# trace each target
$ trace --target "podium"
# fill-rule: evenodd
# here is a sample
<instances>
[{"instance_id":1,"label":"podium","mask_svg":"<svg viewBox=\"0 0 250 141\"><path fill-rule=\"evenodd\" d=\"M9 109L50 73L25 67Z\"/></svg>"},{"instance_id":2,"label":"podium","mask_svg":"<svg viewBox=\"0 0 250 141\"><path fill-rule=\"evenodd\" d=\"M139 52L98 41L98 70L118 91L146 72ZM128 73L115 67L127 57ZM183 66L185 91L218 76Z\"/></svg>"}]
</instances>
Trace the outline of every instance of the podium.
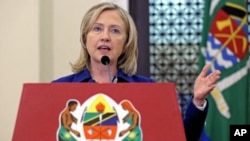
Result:
<instances>
[{"instance_id":1,"label":"podium","mask_svg":"<svg viewBox=\"0 0 250 141\"><path fill-rule=\"evenodd\" d=\"M78 136L71 132L66 133L76 139L85 141L89 140L112 140L117 141L122 140L127 137L134 137L138 134L132 134L133 130L131 129L121 137L121 131L125 130L132 125L124 121L125 115L132 115L132 119L136 119L135 124L138 128L141 141L174 141L186 141L180 109L178 103L175 85L172 83L128 83L106 84L84 83L25 83L23 87L22 93L12 140L17 141L35 140L36 141L59 141L59 135L63 125L62 114L69 106L69 101L74 101L77 103L77 107L69 113L78 120L70 124L71 128L77 131L81 134ZM125 102L127 102L132 110L128 110L129 108L124 108ZM136 112L138 116L134 116Z\"/></svg>"}]
</instances>

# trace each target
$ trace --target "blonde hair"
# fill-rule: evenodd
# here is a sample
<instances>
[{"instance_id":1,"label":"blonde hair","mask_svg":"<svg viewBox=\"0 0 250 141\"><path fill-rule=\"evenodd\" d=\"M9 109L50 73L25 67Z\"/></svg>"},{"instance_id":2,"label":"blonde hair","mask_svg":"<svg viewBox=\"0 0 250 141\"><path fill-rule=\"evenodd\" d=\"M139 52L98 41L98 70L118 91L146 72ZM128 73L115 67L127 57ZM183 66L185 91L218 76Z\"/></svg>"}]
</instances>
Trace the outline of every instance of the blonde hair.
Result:
<instances>
[{"instance_id":1,"label":"blonde hair","mask_svg":"<svg viewBox=\"0 0 250 141\"><path fill-rule=\"evenodd\" d=\"M81 47L80 55L74 64L71 64L72 70L75 74L81 71L85 68L88 68L90 61L90 57L87 51L86 46L86 41L87 35L94 23L97 19L101 13L107 10L116 10L124 22L125 23L127 38L122 52L118 59L117 63L117 67L123 70L126 74L130 76L136 73L137 69L138 45L137 47L137 31L133 20L129 14L123 9L117 5L116 4L104 2L96 5L89 9L83 18L82 21L80 29L81 36L80 37Z\"/></svg>"}]
</instances>

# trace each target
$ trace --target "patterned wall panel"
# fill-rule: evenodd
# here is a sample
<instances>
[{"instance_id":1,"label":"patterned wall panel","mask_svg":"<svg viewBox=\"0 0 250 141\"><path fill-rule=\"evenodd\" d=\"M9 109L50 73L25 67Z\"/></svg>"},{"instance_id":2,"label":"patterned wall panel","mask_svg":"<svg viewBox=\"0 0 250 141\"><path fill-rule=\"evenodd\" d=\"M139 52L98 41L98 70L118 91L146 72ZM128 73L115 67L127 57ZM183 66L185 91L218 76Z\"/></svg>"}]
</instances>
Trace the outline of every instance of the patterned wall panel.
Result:
<instances>
[{"instance_id":1,"label":"patterned wall panel","mask_svg":"<svg viewBox=\"0 0 250 141\"><path fill-rule=\"evenodd\" d=\"M179 101L183 111L184 111L188 100L193 91L193 83L197 75L199 69L198 64L199 44L201 39L202 21L203 11L204 5L203 0L149 0L149 20L150 28L149 26L150 42L150 73L151 77L155 79L159 82L172 82L176 83L177 90L179 94Z\"/></svg>"}]
</instances>

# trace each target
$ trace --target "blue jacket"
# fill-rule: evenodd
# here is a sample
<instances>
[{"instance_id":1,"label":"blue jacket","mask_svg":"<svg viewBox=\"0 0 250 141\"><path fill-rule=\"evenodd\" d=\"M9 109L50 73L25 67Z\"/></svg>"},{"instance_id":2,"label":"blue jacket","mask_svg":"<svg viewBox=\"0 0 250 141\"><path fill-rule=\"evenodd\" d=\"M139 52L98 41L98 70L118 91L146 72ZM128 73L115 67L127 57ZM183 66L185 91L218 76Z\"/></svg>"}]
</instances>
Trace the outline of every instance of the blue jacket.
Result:
<instances>
[{"instance_id":1,"label":"blue jacket","mask_svg":"<svg viewBox=\"0 0 250 141\"><path fill-rule=\"evenodd\" d=\"M208 103L204 111L199 110L192 102L192 100L190 100L186 112L184 116L184 127L186 135L187 141L198 141L199 139L204 126L205 121L208 109ZM93 83L96 81L92 79L90 72L86 69L85 69L78 73L65 76L51 82L86 82ZM118 82L125 82L134 83L143 82L143 83L147 82L152 83L156 82L156 81L147 77L142 76L138 75L129 76L124 73L120 68L117 75Z\"/></svg>"}]
</instances>

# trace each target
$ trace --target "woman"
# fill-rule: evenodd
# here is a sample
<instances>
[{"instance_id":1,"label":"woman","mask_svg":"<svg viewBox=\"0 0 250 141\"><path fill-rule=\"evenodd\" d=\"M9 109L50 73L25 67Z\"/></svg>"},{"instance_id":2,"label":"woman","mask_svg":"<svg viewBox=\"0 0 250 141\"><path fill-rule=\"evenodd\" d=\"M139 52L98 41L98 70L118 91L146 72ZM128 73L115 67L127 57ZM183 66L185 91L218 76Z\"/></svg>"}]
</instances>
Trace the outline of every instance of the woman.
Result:
<instances>
[{"instance_id":1,"label":"woman","mask_svg":"<svg viewBox=\"0 0 250 141\"><path fill-rule=\"evenodd\" d=\"M124 10L115 4L109 3L101 3L94 6L89 10L87 12L82 21L81 28L81 37L80 39L82 48L81 49L80 55L76 62L72 66L73 74L59 78L52 82L83 82L106 83L129 82L127 83L140 82L155 82L155 80L142 76L136 75L138 50L137 43L137 33L135 25L130 15ZM194 84L194 94L187 109L184 120L184 124L187 140L194 141L198 139L202 131L207 112L208 105L206 99L206 97L215 86L216 81L220 78L220 71L215 71L208 75L209 66L205 66L200 74L197 78ZM102 63L103 56L107 56L108 60L106 60L108 67Z\"/></svg>"},{"instance_id":2,"label":"woman","mask_svg":"<svg viewBox=\"0 0 250 141\"><path fill-rule=\"evenodd\" d=\"M124 110L128 111L128 114L123 118L123 122L127 122L130 126L126 129L121 131L119 135L122 136L126 134L126 133L130 133L121 141L141 141L142 137L141 138L142 132L140 127L140 116L138 112L130 102L126 100L125 100L121 102L121 105Z\"/></svg>"}]
</instances>

